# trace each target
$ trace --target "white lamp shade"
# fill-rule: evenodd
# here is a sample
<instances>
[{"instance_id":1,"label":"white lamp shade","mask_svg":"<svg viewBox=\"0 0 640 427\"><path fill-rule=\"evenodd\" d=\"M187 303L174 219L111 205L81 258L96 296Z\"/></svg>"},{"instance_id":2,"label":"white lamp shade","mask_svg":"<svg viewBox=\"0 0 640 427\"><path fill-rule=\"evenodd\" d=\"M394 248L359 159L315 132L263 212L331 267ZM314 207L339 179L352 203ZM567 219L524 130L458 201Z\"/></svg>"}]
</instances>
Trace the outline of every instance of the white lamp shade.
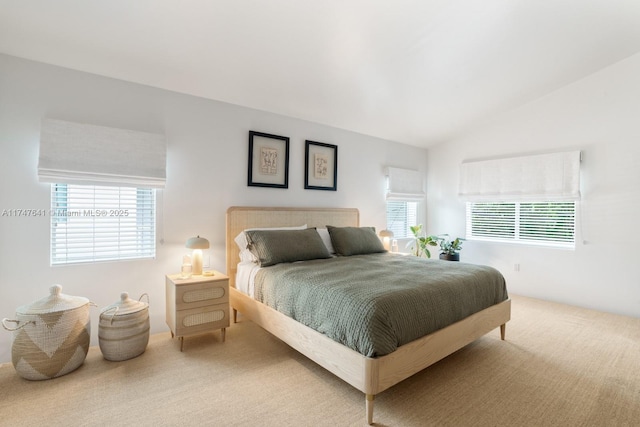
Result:
<instances>
[{"instance_id":1,"label":"white lamp shade","mask_svg":"<svg viewBox=\"0 0 640 427\"><path fill-rule=\"evenodd\" d=\"M197 237L193 237L187 240L186 245L187 248L192 249L208 249L210 246L209 241L205 238L203 238L198 235Z\"/></svg>"},{"instance_id":2,"label":"white lamp shade","mask_svg":"<svg viewBox=\"0 0 640 427\"><path fill-rule=\"evenodd\" d=\"M379 233L379 236L383 238L390 238L394 237L394 233L390 230L385 230L381 230Z\"/></svg>"}]
</instances>

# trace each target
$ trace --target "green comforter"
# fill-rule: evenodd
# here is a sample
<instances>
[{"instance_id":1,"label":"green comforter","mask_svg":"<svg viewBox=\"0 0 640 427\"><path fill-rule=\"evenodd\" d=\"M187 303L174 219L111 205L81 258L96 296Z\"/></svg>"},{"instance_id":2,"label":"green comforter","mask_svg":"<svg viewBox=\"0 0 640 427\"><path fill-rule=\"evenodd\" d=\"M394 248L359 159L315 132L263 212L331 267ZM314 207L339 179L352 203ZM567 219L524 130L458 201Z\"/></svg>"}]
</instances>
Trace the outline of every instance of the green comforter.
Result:
<instances>
[{"instance_id":1,"label":"green comforter","mask_svg":"<svg viewBox=\"0 0 640 427\"><path fill-rule=\"evenodd\" d=\"M366 356L375 357L391 353L398 347L440 329L508 298L505 281L502 275L491 267L383 253L280 264L260 269L255 279L255 295L256 299Z\"/></svg>"}]
</instances>

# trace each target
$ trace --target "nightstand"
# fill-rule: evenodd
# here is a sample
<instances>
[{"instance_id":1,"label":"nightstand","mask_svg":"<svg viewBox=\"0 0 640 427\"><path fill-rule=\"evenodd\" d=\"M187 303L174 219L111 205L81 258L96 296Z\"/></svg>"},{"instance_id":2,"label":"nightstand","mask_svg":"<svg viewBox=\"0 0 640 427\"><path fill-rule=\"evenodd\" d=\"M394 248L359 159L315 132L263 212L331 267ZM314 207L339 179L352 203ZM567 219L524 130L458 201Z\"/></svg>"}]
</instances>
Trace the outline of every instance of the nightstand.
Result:
<instances>
[{"instance_id":1,"label":"nightstand","mask_svg":"<svg viewBox=\"0 0 640 427\"><path fill-rule=\"evenodd\" d=\"M180 349L182 352L185 336L221 329L222 340L224 343L226 328L230 325L229 312L229 284L228 277L220 272L214 271L212 276L198 275L183 280L180 274L166 275L166 321L171 330L171 335L180 338Z\"/></svg>"}]
</instances>

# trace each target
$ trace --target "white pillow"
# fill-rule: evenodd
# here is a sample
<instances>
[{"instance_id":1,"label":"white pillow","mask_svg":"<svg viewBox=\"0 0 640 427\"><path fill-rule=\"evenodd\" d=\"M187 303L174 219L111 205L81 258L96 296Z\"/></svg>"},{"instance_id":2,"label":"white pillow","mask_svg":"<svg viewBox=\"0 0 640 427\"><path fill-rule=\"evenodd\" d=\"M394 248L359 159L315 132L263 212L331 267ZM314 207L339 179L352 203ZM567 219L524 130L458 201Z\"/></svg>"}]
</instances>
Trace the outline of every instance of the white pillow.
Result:
<instances>
[{"instance_id":1,"label":"white pillow","mask_svg":"<svg viewBox=\"0 0 640 427\"><path fill-rule=\"evenodd\" d=\"M335 250L331 241L330 235L327 228L316 228L317 231L326 247L328 251L331 255L335 255Z\"/></svg>"},{"instance_id":2,"label":"white pillow","mask_svg":"<svg viewBox=\"0 0 640 427\"><path fill-rule=\"evenodd\" d=\"M307 228L307 224L299 226L283 227L253 228L247 229L239 233L234 239L235 242L241 251L239 255L242 262L258 262L258 258L248 250L248 242L246 236L245 231L252 230L301 230Z\"/></svg>"},{"instance_id":3,"label":"white pillow","mask_svg":"<svg viewBox=\"0 0 640 427\"><path fill-rule=\"evenodd\" d=\"M248 249L244 249L246 250L241 250L239 254L240 260L242 262L258 262L258 258Z\"/></svg>"}]
</instances>

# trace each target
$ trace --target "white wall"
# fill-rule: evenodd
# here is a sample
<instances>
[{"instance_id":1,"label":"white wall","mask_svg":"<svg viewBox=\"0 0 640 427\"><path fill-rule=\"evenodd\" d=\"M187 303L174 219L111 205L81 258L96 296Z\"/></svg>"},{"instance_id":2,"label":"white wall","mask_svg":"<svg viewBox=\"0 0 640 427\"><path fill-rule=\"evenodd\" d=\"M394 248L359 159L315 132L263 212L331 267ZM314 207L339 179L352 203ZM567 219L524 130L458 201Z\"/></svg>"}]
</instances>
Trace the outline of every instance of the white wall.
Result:
<instances>
[{"instance_id":1,"label":"white wall","mask_svg":"<svg viewBox=\"0 0 640 427\"><path fill-rule=\"evenodd\" d=\"M150 313L153 333L167 330L164 317L164 274L178 271L186 240L197 234L207 237L212 245L209 254L211 267L224 272L225 209L233 205L356 207L360 209L361 224L385 228L385 212L383 168L388 165L426 171L426 150L269 113L198 98L0 55L0 211L7 209L49 209L50 186L38 183L36 176L40 123L43 117L166 134L168 141L167 187L160 194L158 237L157 260L49 267L49 217L0 217L0 317L14 318L15 308L47 296L50 284L61 283L66 294L85 296L99 305L92 312L92 343L97 344L98 309L118 300L121 291L128 291L134 299L145 292L150 294ZM289 190L247 187L248 130L290 136ZM338 145L338 192L304 190L304 139ZM0 329L0 363L10 360L11 334Z\"/></svg>"},{"instance_id":2,"label":"white wall","mask_svg":"<svg viewBox=\"0 0 640 427\"><path fill-rule=\"evenodd\" d=\"M610 67L503 116L458 139L429 149L427 184L427 202L429 232L465 236L465 204L457 198L460 164L463 160L544 152L580 149L584 153L581 167L582 199L578 206L578 241L575 251L468 241L463 244L462 260L492 265L504 272L511 293L525 295L623 314L640 317L640 271L638 264L640 230L637 226L640 207L640 77L640 53ZM515 263L520 263L520 272L513 271Z\"/></svg>"}]
</instances>

